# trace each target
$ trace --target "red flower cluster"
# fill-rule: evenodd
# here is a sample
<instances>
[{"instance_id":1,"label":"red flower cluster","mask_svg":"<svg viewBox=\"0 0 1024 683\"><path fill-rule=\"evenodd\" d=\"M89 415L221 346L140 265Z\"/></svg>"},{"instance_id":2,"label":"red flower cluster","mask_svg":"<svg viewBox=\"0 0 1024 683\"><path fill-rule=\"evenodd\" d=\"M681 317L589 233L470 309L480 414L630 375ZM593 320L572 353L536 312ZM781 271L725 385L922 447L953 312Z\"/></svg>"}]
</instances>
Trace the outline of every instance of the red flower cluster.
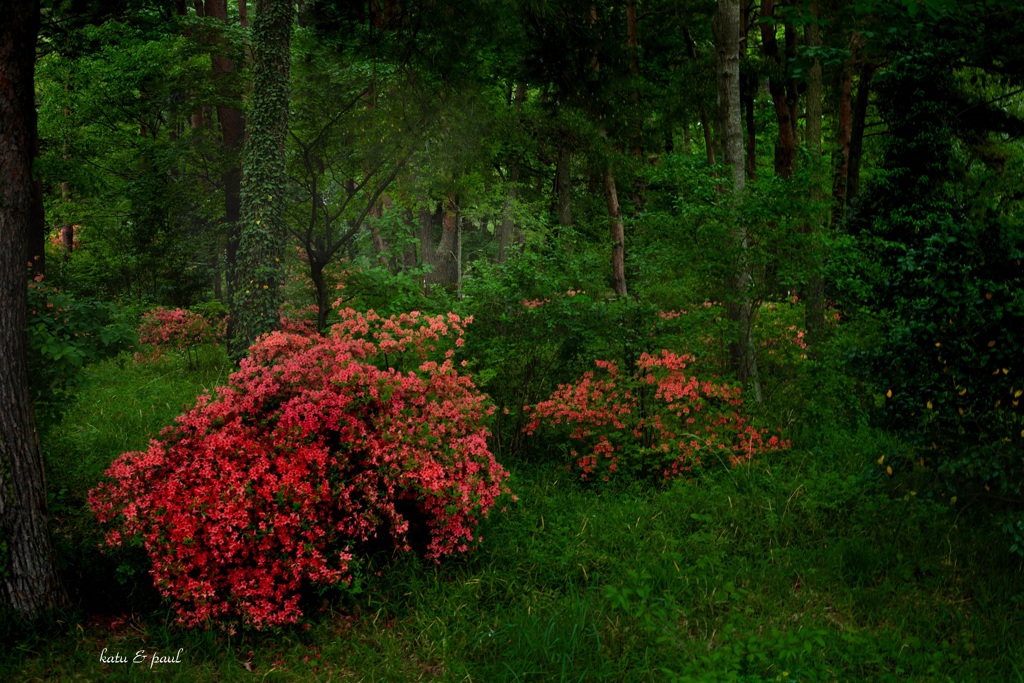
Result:
<instances>
[{"instance_id":1,"label":"red flower cluster","mask_svg":"<svg viewBox=\"0 0 1024 683\"><path fill-rule=\"evenodd\" d=\"M600 468L606 481L621 468L621 458L631 455L639 458L633 467L643 474L653 474L667 480L698 467L727 462L734 466L764 451L788 448L789 443L773 435L767 439L742 416L740 390L710 381L702 381L685 370L694 357L664 350L657 356L642 354L633 377L623 376L612 361L596 361L597 366L605 371L607 379L595 379L594 373L588 371L576 384L560 386L549 400L524 408L534 416L524 430L531 435L544 424L563 426L569 439L583 443L582 452L570 451L584 479L594 476Z\"/></svg>"},{"instance_id":2,"label":"red flower cluster","mask_svg":"<svg viewBox=\"0 0 1024 683\"><path fill-rule=\"evenodd\" d=\"M202 315L183 309L168 309L158 307L143 314L139 332L140 342L152 347L150 354L136 354L136 360L158 360L169 348L190 353L202 344L211 341L215 343L224 337L226 329L226 321L212 323Z\"/></svg>"},{"instance_id":3,"label":"red flower cluster","mask_svg":"<svg viewBox=\"0 0 1024 683\"><path fill-rule=\"evenodd\" d=\"M314 305L308 305L300 309L281 310L279 317L280 325L278 329L282 331L301 335L305 336L317 333L317 307Z\"/></svg>"},{"instance_id":4,"label":"red flower cluster","mask_svg":"<svg viewBox=\"0 0 1024 683\"><path fill-rule=\"evenodd\" d=\"M478 540L474 529L505 492L507 473L488 451L485 421L493 410L469 377L454 370L449 349L442 360L432 360L429 353L445 335L460 341L465 322L456 316L429 317L414 313L388 319L348 310L327 335L304 336L278 331L258 341L226 387L219 388L215 397L205 396L145 451L123 454L109 467L106 480L90 493L89 503L101 522L112 525L105 542L112 547L126 541L141 543L151 557L156 587L172 602L182 625L195 626L214 620L240 620L257 628L292 623L300 617L300 586L346 583L351 579L350 564L361 543L376 539L408 552L412 530L425 532L427 556L434 559L463 550ZM414 360L415 370L399 371L384 358Z\"/></svg>"}]
</instances>

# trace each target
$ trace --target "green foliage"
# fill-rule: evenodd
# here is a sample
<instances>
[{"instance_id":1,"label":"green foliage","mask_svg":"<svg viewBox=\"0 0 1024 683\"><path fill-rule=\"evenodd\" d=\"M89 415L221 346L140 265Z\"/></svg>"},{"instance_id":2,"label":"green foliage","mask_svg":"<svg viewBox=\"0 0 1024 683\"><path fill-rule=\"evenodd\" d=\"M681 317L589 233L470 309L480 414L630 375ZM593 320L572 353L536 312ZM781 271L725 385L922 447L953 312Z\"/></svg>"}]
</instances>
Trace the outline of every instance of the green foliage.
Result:
<instances>
[{"instance_id":1,"label":"green foliage","mask_svg":"<svg viewBox=\"0 0 1024 683\"><path fill-rule=\"evenodd\" d=\"M128 673L96 662L99 650L114 643L123 651L185 649L183 664L160 673L185 680L248 680L253 674L320 680L347 674L373 679L619 681L1011 680L1023 649L1024 610L1016 596L1018 566L989 554L998 533L977 524L986 513L961 512L906 490L899 481L863 464L897 444L875 431L820 433L815 450L794 450L775 460L699 477L659 492L628 485L595 493L581 490L568 475L536 463L516 469L512 482L521 502L482 525L482 549L462 562L438 567L413 557L376 560L364 569L362 593L329 597L302 628L265 635L190 634L161 625L164 613L112 600L113 614L18 638L0 660L0 671L7 678ZM160 423L150 411L172 398L198 390L199 376L153 374L153 368L105 364L90 374L87 400L48 447L61 486L77 492L84 483L59 477L63 464L139 446L142 432ZM121 594L132 586L114 586L110 568L87 564L90 590ZM134 444L99 446L104 439L124 440L126 423L139 406L153 424L133 423ZM119 408L83 433L84 413L114 400ZM59 545L96 531L83 527L71 533L62 517Z\"/></svg>"},{"instance_id":2,"label":"green foliage","mask_svg":"<svg viewBox=\"0 0 1024 683\"><path fill-rule=\"evenodd\" d=\"M61 286L96 297L158 301L180 306L192 304L208 285L216 263L217 229L212 220L216 209L210 185L197 177L196 164L206 164L215 156L209 129L187 125L199 100L208 105L211 96L206 77L210 62L205 48L152 15L138 21L116 20L71 28L57 45L50 44L38 64L40 156L36 166L48 190L46 207L49 226L74 225L76 246L74 253L48 259L50 277Z\"/></svg>"},{"instance_id":3,"label":"green foliage","mask_svg":"<svg viewBox=\"0 0 1024 683\"><path fill-rule=\"evenodd\" d=\"M491 395L499 409L494 430L499 452L514 452L522 445L523 407L547 398L558 385L570 382L591 368L594 358L619 360L625 368L633 368L641 353L659 350L668 341L663 321L651 303L614 299L582 261L568 256L577 243L577 236L569 229L539 250L528 250L492 272L482 268L474 278L466 282L460 312L475 317L466 337L466 354L474 361L480 385Z\"/></svg>"},{"instance_id":4,"label":"green foliage","mask_svg":"<svg viewBox=\"0 0 1024 683\"><path fill-rule=\"evenodd\" d=\"M155 607L158 603L144 552L125 552L103 555L98 549L103 537L86 502L87 491L97 485L113 459L123 452L145 448L149 439L195 403L196 396L226 380L229 368L222 346L217 361L203 362L192 368L181 362L134 364L124 355L88 365L81 371L79 391L62 406L63 417L40 435L50 493L49 505L55 549L66 587L83 609L105 613L120 608Z\"/></svg>"},{"instance_id":5,"label":"green foliage","mask_svg":"<svg viewBox=\"0 0 1024 683\"><path fill-rule=\"evenodd\" d=\"M137 343L134 327L128 324L120 308L111 303L76 297L40 282L32 282L29 287L27 332L29 372L35 404L45 424L58 414L72 396L82 370L88 364L116 355Z\"/></svg>"},{"instance_id":6,"label":"green foliage","mask_svg":"<svg viewBox=\"0 0 1024 683\"><path fill-rule=\"evenodd\" d=\"M882 110L891 128L883 167L867 190L864 208L851 224L861 235L862 260L878 264L866 273L887 332L883 344L864 355L880 394L886 395L882 415L886 425L906 433L913 448L891 466L908 472L914 465L936 468L954 494L997 495L1016 504L1024 503L1024 481L1019 472L1019 454L1024 446L1024 419L1019 401L1024 385L1019 360L1024 353L1024 266L1024 224L1012 213L998 213L985 205L991 200L979 191L970 195L952 182L965 176L966 170L958 161L951 133L965 134L948 110L949 100L958 97L947 76L937 65L941 52L903 55L881 78ZM912 89L916 98L903 96Z\"/></svg>"}]
</instances>

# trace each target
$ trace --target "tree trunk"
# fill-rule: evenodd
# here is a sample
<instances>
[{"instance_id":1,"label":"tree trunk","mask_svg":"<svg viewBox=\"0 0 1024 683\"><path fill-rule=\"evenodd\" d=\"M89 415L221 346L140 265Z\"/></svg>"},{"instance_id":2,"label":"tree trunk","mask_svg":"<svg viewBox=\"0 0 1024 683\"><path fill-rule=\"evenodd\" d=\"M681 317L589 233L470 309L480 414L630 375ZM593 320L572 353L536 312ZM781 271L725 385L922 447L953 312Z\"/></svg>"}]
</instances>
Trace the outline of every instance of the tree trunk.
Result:
<instances>
[{"instance_id":1,"label":"tree trunk","mask_svg":"<svg viewBox=\"0 0 1024 683\"><path fill-rule=\"evenodd\" d=\"M242 194L242 217L231 314L237 325L230 349L232 358L240 359L259 336L277 328L282 297L283 271L282 262L286 237L284 218L284 196L286 187L285 148L289 104L290 40L294 8L291 0L257 0L252 30L253 42L253 98L244 163Z\"/></svg>"},{"instance_id":2,"label":"tree trunk","mask_svg":"<svg viewBox=\"0 0 1024 683\"><path fill-rule=\"evenodd\" d=\"M816 209L810 216L811 220L801 226L807 234L811 258L810 273L805 290L805 323L811 345L816 347L824 338L824 298L823 257L820 234L825 227L824 217ZM819 60L815 59L809 71L806 95L806 142L814 161L814 168L820 167L822 150L822 121L823 117L822 98L822 68ZM813 15L806 27L806 43L811 48L820 47L821 43L817 2L811 4ZM815 181L812 187L812 201L816 207L822 203L823 195L821 184Z\"/></svg>"},{"instance_id":3,"label":"tree trunk","mask_svg":"<svg viewBox=\"0 0 1024 683\"><path fill-rule=\"evenodd\" d=\"M723 149L724 163L729 166L733 182L733 193L741 193L745 188L744 158L741 117L739 61L737 47L739 39L739 0L719 0L714 20L714 26L716 49L718 112L718 120Z\"/></svg>"},{"instance_id":4,"label":"tree trunk","mask_svg":"<svg viewBox=\"0 0 1024 683\"><path fill-rule=\"evenodd\" d=\"M845 216L851 136L852 110L851 100L852 80L852 64L847 61L842 72L839 95L837 126L837 149L835 156L832 193L833 203L831 223L833 227L838 226Z\"/></svg>"},{"instance_id":5,"label":"tree trunk","mask_svg":"<svg viewBox=\"0 0 1024 683\"><path fill-rule=\"evenodd\" d=\"M792 30L787 24L786 31L786 60L780 53L773 14L774 10L774 0L762 0L761 12L762 16L761 30L764 53L774 71L769 77L769 92L772 100L778 126L778 135L775 152L775 171L777 176L786 179L791 178L795 165L797 146L796 133L795 102L792 97L794 90L794 86L787 77L787 65L790 52L795 53L795 43Z\"/></svg>"},{"instance_id":6,"label":"tree trunk","mask_svg":"<svg viewBox=\"0 0 1024 683\"><path fill-rule=\"evenodd\" d=\"M742 106L744 111L746 139L745 168L747 180L756 180L757 170L756 172L757 161L756 152L757 148L756 141L756 123L754 107L756 90L758 86L758 78L756 73L751 73L743 78Z\"/></svg>"},{"instance_id":7,"label":"tree trunk","mask_svg":"<svg viewBox=\"0 0 1024 683\"><path fill-rule=\"evenodd\" d=\"M698 101L698 110L699 120L702 130L705 144L706 156L709 167L714 167L716 163L715 146L708 113L703 101ZM684 32L687 44L689 58L695 61L697 57L695 43L688 28L684 28Z\"/></svg>"},{"instance_id":8,"label":"tree trunk","mask_svg":"<svg viewBox=\"0 0 1024 683\"><path fill-rule=\"evenodd\" d=\"M431 266L435 265L436 259L433 238L433 215L431 211L424 206L419 211L419 225L420 259L422 264Z\"/></svg>"},{"instance_id":9,"label":"tree trunk","mask_svg":"<svg viewBox=\"0 0 1024 683\"><path fill-rule=\"evenodd\" d=\"M739 55L741 66L741 103L744 115L746 138L745 161L746 177L748 181L756 180L756 126L754 106L759 82L758 75L752 68L748 69L748 73L743 73L742 66L747 56L747 48L749 32L749 17L751 0L741 0Z\"/></svg>"},{"instance_id":10,"label":"tree trunk","mask_svg":"<svg viewBox=\"0 0 1024 683\"><path fill-rule=\"evenodd\" d=\"M34 226L35 207L32 168L37 133L34 82L34 68L40 12L37 0L14 0L4 5L4 18L0 24L0 179L0 301L0 407L0 536L7 548L0 556L0 592L3 602L27 618L66 604L66 596L57 573L48 530L47 499L43 463L34 420L26 358L26 323L27 293L25 256Z\"/></svg>"},{"instance_id":11,"label":"tree trunk","mask_svg":"<svg viewBox=\"0 0 1024 683\"><path fill-rule=\"evenodd\" d=\"M859 194L860 176L860 169L863 152L863 141L871 84L875 71L875 65L866 62L861 65L859 73L857 92L855 100L852 105L850 143L849 147L846 200L847 206Z\"/></svg>"},{"instance_id":12,"label":"tree trunk","mask_svg":"<svg viewBox=\"0 0 1024 683\"><path fill-rule=\"evenodd\" d=\"M514 153L509 160L510 165L507 190L502 213L502 219L497 228L498 254L497 259L498 263L503 263L507 260L509 247L512 242L521 242L522 237L518 233L515 226L514 213L520 175L520 163L518 158ZM513 105L517 114L521 111L522 105L525 101L527 96L526 82L521 82L516 85Z\"/></svg>"},{"instance_id":13,"label":"tree trunk","mask_svg":"<svg viewBox=\"0 0 1024 683\"><path fill-rule=\"evenodd\" d=\"M62 221L60 236L61 234L62 257L65 262L69 261L74 248L74 226L70 221L69 217L65 215ZM65 205L70 204L71 200L71 188L69 182L63 181L61 184L61 198Z\"/></svg>"},{"instance_id":14,"label":"tree trunk","mask_svg":"<svg viewBox=\"0 0 1024 683\"><path fill-rule=\"evenodd\" d=\"M501 222L497 227L498 254L497 259L499 264L505 263L508 257L509 246L513 240L515 229L515 221L514 214L518 183L520 174L520 167L518 161L514 159L511 163L511 167L509 173L508 186L504 203Z\"/></svg>"},{"instance_id":15,"label":"tree trunk","mask_svg":"<svg viewBox=\"0 0 1024 683\"><path fill-rule=\"evenodd\" d=\"M565 227L572 225L571 210L571 187L570 168L571 154L566 134L563 132L559 141L558 153L556 165L556 192L558 225Z\"/></svg>"},{"instance_id":16,"label":"tree trunk","mask_svg":"<svg viewBox=\"0 0 1024 683\"><path fill-rule=\"evenodd\" d=\"M639 41L637 7L637 0L630 0L626 7L627 29L627 49L632 88L631 96L632 114L630 154L641 163L644 152L643 137L643 122L644 116L641 109L640 86ZM646 189L642 175L637 175L633 182L633 202L637 212L642 212L644 208Z\"/></svg>"},{"instance_id":17,"label":"tree trunk","mask_svg":"<svg viewBox=\"0 0 1024 683\"><path fill-rule=\"evenodd\" d=\"M604 174L604 190L608 209L610 230L612 242L612 258L613 286L616 293L621 299L627 296L627 288L624 267L624 226L617 194L616 182L611 166L607 164Z\"/></svg>"},{"instance_id":18,"label":"tree trunk","mask_svg":"<svg viewBox=\"0 0 1024 683\"><path fill-rule=\"evenodd\" d=\"M721 132L724 162L731 170L733 196L743 192L745 185L741 116L738 47L739 36L740 9L738 0L719 0L713 22L716 51L719 128ZM731 283L731 300L728 306L729 319L735 323L737 336L729 348L733 367L740 382L745 386L752 386L756 402L762 401L752 337L752 309L749 291L752 281L747 255L748 244L746 230L737 220L732 231L733 246L738 256Z\"/></svg>"},{"instance_id":19,"label":"tree trunk","mask_svg":"<svg viewBox=\"0 0 1024 683\"><path fill-rule=\"evenodd\" d=\"M331 308L330 295L323 273L324 268L327 264L318 260L314 254L307 252L309 263L310 275L315 287L315 293L318 312L317 323L317 330L323 330L326 328L327 318Z\"/></svg>"},{"instance_id":20,"label":"tree trunk","mask_svg":"<svg viewBox=\"0 0 1024 683\"><path fill-rule=\"evenodd\" d=\"M241 184L242 180L241 155L245 133L244 115L239 108L226 105L218 105L217 112L224 154L230 163L222 175L225 201L224 221L225 227L225 270L227 285L226 298L230 303L234 297L235 272L240 231L239 222L241 215ZM231 76L235 70L235 64L229 58L213 53L211 57L211 67L214 86L224 100L230 101L241 99L230 85ZM227 23L227 0L206 0L205 15ZM236 332L236 321L229 316L227 334L228 339L234 339Z\"/></svg>"},{"instance_id":21,"label":"tree trunk","mask_svg":"<svg viewBox=\"0 0 1024 683\"><path fill-rule=\"evenodd\" d=\"M368 214L372 244L379 263L394 274L398 272L397 264L394 260L389 246L380 230L380 222L392 204L390 198L382 195L372 206Z\"/></svg>"},{"instance_id":22,"label":"tree trunk","mask_svg":"<svg viewBox=\"0 0 1024 683\"><path fill-rule=\"evenodd\" d=\"M459 273L458 252L459 248L459 228L457 198L450 193L445 202L443 213L443 228L441 238L434 255L435 259L434 269L428 276L427 281L432 284L440 284L444 286L454 285L458 283Z\"/></svg>"}]
</instances>

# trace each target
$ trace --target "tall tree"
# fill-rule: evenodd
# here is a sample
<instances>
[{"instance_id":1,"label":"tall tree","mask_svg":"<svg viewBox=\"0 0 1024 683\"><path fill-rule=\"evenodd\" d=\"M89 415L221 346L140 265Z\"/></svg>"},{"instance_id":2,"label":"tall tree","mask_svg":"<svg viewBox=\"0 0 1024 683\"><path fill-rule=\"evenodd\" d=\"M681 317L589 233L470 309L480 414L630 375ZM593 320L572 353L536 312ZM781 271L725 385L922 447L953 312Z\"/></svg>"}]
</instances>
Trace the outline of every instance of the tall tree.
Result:
<instances>
[{"instance_id":1,"label":"tall tree","mask_svg":"<svg viewBox=\"0 0 1024 683\"><path fill-rule=\"evenodd\" d=\"M290 44L294 7L292 0L257 0L252 24L253 76L253 100L248 124L249 134L244 153L241 208L242 218L236 266L233 274L234 292L231 302L231 315L237 326L229 348L232 358L240 358L258 337L277 328L282 297L283 271L282 264L286 235L284 200L287 185L285 150L288 127L290 60Z\"/></svg>"},{"instance_id":2,"label":"tall tree","mask_svg":"<svg viewBox=\"0 0 1024 683\"><path fill-rule=\"evenodd\" d=\"M739 195L745 189L745 178L740 95L740 79L738 46L740 38L740 5L738 0L719 0L713 22L716 52L717 72L719 129L721 133L724 162L731 170L733 197ZM752 280L747 256L748 240L745 226L738 221L734 225L732 235L737 256L731 283L731 300L728 307L730 320L737 326L737 336L729 347L734 370L742 384L753 387L756 401L762 401L752 338L752 308L749 291Z\"/></svg>"},{"instance_id":3,"label":"tall tree","mask_svg":"<svg viewBox=\"0 0 1024 683\"><path fill-rule=\"evenodd\" d=\"M245 124L244 114L240 108L231 104L240 100L240 95L232 81L232 77L236 70L235 62L227 54L225 40L218 36L214 43L214 49L211 53L211 63L214 85L223 103L217 106L217 116L226 163L222 175L225 202L224 219L226 226L226 270L228 274L228 300L232 299L234 294L232 273L235 269L239 236L239 222L241 215L241 153L244 140ZM205 0L205 15L218 20L226 25L228 21L227 0ZM228 339L234 337L234 319L229 319ZM243 0L239 6L243 18L245 4ZM220 274L219 269L215 276L219 284Z\"/></svg>"},{"instance_id":4,"label":"tall tree","mask_svg":"<svg viewBox=\"0 0 1024 683\"><path fill-rule=\"evenodd\" d=\"M824 221L816 209L800 227L810 237L812 262L805 295L806 326L811 344L819 343L824 335L824 281L821 273L822 255L819 237ZM822 152L822 121L823 117L822 96L822 67L819 59L814 58L808 73L806 96L806 145L812 157L815 169L820 166ZM821 41L817 2L811 2L812 19L805 26L805 36L808 49L820 49ZM822 201L822 188L820 183L812 183L812 200L816 206Z\"/></svg>"},{"instance_id":5,"label":"tall tree","mask_svg":"<svg viewBox=\"0 0 1024 683\"><path fill-rule=\"evenodd\" d=\"M5 3L0 24L0 178L0 301L0 420L0 593L5 603L21 614L31 616L64 603L66 599L53 558L48 530L44 471L29 390L25 330L27 302L26 255L34 222L35 208L32 166L36 140L36 115L34 97L35 50L40 20L38 0L16 0Z\"/></svg>"},{"instance_id":6,"label":"tall tree","mask_svg":"<svg viewBox=\"0 0 1024 683\"><path fill-rule=\"evenodd\" d=\"M796 39L795 28L791 21L784 21L785 51L780 50L777 37L777 26L779 21L775 15L775 0L761 0L761 32L764 53L770 64L769 91L773 102L778 128L778 135L775 152L775 171L778 176L787 179L791 177L795 166L797 146L797 94L795 81L789 76L789 65L796 56Z\"/></svg>"}]
</instances>

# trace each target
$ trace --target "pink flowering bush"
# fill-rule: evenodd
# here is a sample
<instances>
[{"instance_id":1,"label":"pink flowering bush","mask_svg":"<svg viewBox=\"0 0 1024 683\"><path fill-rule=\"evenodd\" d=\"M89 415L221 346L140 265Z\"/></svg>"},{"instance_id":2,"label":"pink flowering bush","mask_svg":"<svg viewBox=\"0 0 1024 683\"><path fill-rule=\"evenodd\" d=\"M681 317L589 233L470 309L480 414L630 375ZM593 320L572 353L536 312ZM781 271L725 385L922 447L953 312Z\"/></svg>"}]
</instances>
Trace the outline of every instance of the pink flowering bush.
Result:
<instances>
[{"instance_id":1,"label":"pink flowering bush","mask_svg":"<svg viewBox=\"0 0 1024 683\"><path fill-rule=\"evenodd\" d=\"M139 342L149 346L148 352L136 355L136 361L151 361L159 359L169 350L184 352L191 364L198 352L198 347L205 343L213 342L215 344L224 337L226 330L226 319L213 323L201 314L182 309L169 309L158 307L143 314L139 330Z\"/></svg>"},{"instance_id":2,"label":"pink flowering bush","mask_svg":"<svg viewBox=\"0 0 1024 683\"><path fill-rule=\"evenodd\" d=\"M569 453L583 479L599 478L607 480L625 469L631 476L667 480L686 474L696 468L723 465L736 465L766 451L788 448L788 442L753 427L743 415L740 390L717 382L699 379L688 367L695 361L692 356L663 350L659 355L642 354L632 375L625 375L613 361L595 361L603 376L587 371L576 384L561 385L548 400L526 409L533 415L525 430L531 434L542 428L560 433L570 442Z\"/></svg>"},{"instance_id":3,"label":"pink flowering bush","mask_svg":"<svg viewBox=\"0 0 1024 683\"><path fill-rule=\"evenodd\" d=\"M201 396L196 407L151 442L148 451L122 454L107 470L107 479L90 493L89 502L98 519L108 526L106 544L141 543L151 559L156 587L173 605L179 622L187 626L239 621L257 628L294 623L300 616L302 587L347 584L361 548L382 543L407 552L422 538L426 557L434 559L465 551L480 539L475 529L506 490L507 473L488 451L486 420L493 409L467 376L453 365L453 351L440 348L450 338L460 347L466 321L455 315L431 317L413 313L387 318L343 309L340 322L324 336L276 332L257 341L239 369L214 396Z\"/></svg>"}]
</instances>

